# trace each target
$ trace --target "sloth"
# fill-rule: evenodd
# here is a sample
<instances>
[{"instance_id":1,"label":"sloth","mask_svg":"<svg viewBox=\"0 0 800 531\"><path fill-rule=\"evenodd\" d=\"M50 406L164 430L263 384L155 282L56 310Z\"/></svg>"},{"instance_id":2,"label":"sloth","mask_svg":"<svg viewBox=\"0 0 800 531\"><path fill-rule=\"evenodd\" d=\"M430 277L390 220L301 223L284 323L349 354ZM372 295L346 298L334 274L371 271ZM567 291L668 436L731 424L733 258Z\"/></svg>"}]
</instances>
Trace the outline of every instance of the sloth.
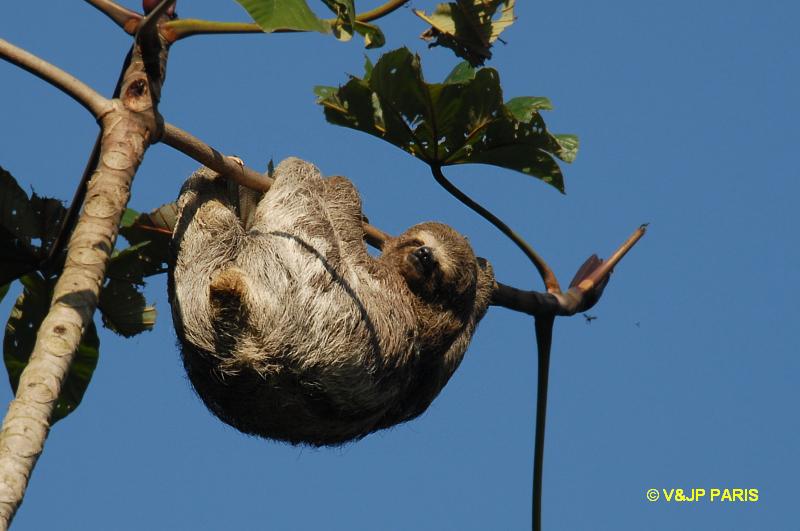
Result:
<instances>
[{"instance_id":1,"label":"sloth","mask_svg":"<svg viewBox=\"0 0 800 531\"><path fill-rule=\"evenodd\" d=\"M264 194L239 187L204 167L186 181L178 199L179 217L173 233L169 278L169 296L175 328L188 377L203 402L218 418L244 433L311 446L338 445L411 419L424 412L456 370L496 286L490 263L476 257L466 239L447 225L431 222L421 223L386 242L379 257L370 256L365 246L361 200L353 184L344 177L323 178L315 165L291 157L276 167L274 185Z\"/></svg>"}]
</instances>

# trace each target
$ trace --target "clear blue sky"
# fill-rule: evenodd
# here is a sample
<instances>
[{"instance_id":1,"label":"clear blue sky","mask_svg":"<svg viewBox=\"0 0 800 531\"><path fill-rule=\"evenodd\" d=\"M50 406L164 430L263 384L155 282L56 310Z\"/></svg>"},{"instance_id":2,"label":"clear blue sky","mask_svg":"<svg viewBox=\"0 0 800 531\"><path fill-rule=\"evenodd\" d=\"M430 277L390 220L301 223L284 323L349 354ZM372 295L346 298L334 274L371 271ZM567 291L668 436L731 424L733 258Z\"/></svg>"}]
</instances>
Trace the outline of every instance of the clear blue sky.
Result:
<instances>
[{"instance_id":1,"label":"clear blue sky","mask_svg":"<svg viewBox=\"0 0 800 531\"><path fill-rule=\"evenodd\" d=\"M547 530L797 530L800 345L797 335L800 258L797 241L798 156L799 8L797 2L550 2L518 1L518 19L490 64L500 71L506 96L545 95L557 105L546 117L553 131L580 134L582 145L577 162L566 168L567 196L522 175L490 167L452 168L447 174L528 238L566 282L589 253L609 254L640 222L652 222L649 234L617 270L589 326L581 316L557 321L552 368L544 486L544 523ZM503 309L489 310L458 373L423 418L339 449L304 449L243 436L211 417L191 391L179 360L162 277L147 289L160 313L156 330L128 341L103 331L99 367L78 412L53 428L15 523L19 530L216 530L229 529L456 530L523 529L528 528L536 368L531 319ZM362 70L363 48L312 34L192 38L173 47L161 111L167 119L258 168L292 154L314 161L325 173L349 175L360 189L371 222L393 233L424 219L441 219L469 235L478 253L491 259L500 281L527 288L538 287L537 277L514 246L435 185L424 165L391 146L361 134L326 124L310 90L314 84L335 84ZM84 110L57 91L8 64L0 63L0 162L28 189L66 199L70 196L93 143L97 126ZM31 50L109 95L128 45L127 37L84 2L5 2L0 17L0 36ZM172 200L196 163L162 145L151 148L134 184L131 206L143 211ZM456 62L446 50L428 50L416 37L425 27L405 9L387 20L388 50L406 43L422 53L428 80L439 80ZM644 496L648 488L758 488L757 503L649 503ZM179 2L181 16L243 21L245 13L233 2ZM0 383L0 402L11 399L9 385ZM0 307L3 321L9 310L8 299Z\"/></svg>"}]
</instances>

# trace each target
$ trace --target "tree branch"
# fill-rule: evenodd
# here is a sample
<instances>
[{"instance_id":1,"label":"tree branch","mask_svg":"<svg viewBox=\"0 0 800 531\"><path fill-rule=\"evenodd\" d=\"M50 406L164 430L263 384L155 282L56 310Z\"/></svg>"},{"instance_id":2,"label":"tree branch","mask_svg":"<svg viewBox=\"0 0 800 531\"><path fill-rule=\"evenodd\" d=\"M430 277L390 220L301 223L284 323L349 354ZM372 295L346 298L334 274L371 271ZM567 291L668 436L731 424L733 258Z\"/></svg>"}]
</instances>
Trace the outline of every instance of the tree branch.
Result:
<instances>
[{"instance_id":1,"label":"tree branch","mask_svg":"<svg viewBox=\"0 0 800 531\"><path fill-rule=\"evenodd\" d=\"M595 305L601 296L613 269L630 250L646 233L647 224L643 224L605 261L600 260L595 256L590 257L579 270L569 289L564 293L545 293L522 290L499 283L497 289L493 294L491 305L503 307L537 317L560 316L569 316L586 311Z\"/></svg>"},{"instance_id":2,"label":"tree branch","mask_svg":"<svg viewBox=\"0 0 800 531\"><path fill-rule=\"evenodd\" d=\"M126 8L110 0L84 0L88 3L93 6L106 15L127 33L133 36L142 18L142 15Z\"/></svg>"},{"instance_id":3,"label":"tree branch","mask_svg":"<svg viewBox=\"0 0 800 531\"><path fill-rule=\"evenodd\" d=\"M100 119L103 115L111 111L112 107L110 101L76 78L57 67L1 38L0 41L0 58L18 66L45 81L65 93L86 108L96 119Z\"/></svg>"},{"instance_id":4,"label":"tree branch","mask_svg":"<svg viewBox=\"0 0 800 531\"><path fill-rule=\"evenodd\" d=\"M241 160L227 156L185 131L171 124L165 124L161 141L218 173L222 174L243 186L259 191L266 192L271 186L274 180L267 175L258 172L244 165ZM371 225L364 223L365 241L376 248L381 249L383 245L391 236L387 233Z\"/></svg>"},{"instance_id":5,"label":"tree branch","mask_svg":"<svg viewBox=\"0 0 800 531\"><path fill-rule=\"evenodd\" d=\"M106 266L114 247L120 220L129 198L132 180L148 146L157 138L159 123L141 51L136 45L124 76L119 99L106 100L58 69L14 47L2 46L0 54L13 56L12 61L87 103L87 107L96 107L100 98L104 104L102 112L97 111L102 130L102 139L96 168L89 183L84 208L69 242L64 269L55 286L49 312L40 325L29 361L20 378L16 396L10 404L0 431L0 531L7 529L23 498L28 481L48 435L52 412L85 329L91 323L105 276Z\"/></svg>"}]
</instances>

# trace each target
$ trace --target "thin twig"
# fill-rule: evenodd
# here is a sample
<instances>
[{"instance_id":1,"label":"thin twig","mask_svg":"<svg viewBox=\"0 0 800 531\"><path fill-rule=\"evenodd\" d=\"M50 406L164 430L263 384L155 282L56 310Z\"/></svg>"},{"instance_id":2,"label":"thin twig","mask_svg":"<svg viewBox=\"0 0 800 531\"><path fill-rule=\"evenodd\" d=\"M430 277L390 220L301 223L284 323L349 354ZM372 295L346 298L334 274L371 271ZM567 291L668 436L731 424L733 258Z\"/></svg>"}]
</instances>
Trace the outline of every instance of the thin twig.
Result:
<instances>
[{"instance_id":1,"label":"thin twig","mask_svg":"<svg viewBox=\"0 0 800 531\"><path fill-rule=\"evenodd\" d=\"M83 106L97 119L112 109L111 102L81 81L57 67L1 38L0 40L0 58L20 67L52 85L71 97Z\"/></svg>"},{"instance_id":2,"label":"thin twig","mask_svg":"<svg viewBox=\"0 0 800 531\"><path fill-rule=\"evenodd\" d=\"M134 34L142 18L142 15L117 4L117 3L110 0L84 0L88 3L96 8L107 16L130 35Z\"/></svg>"}]
</instances>

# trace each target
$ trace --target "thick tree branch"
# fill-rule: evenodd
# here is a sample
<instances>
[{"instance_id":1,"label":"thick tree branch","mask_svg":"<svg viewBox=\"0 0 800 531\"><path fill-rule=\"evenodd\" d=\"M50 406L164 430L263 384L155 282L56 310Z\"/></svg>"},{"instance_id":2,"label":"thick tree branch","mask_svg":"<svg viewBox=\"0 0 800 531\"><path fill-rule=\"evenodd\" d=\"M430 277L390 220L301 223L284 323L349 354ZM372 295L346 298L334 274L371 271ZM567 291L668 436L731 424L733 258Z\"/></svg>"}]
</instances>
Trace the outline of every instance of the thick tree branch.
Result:
<instances>
[{"instance_id":1,"label":"thick tree branch","mask_svg":"<svg viewBox=\"0 0 800 531\"><path fill-rule=\"evenodd\" d=\"M98 302L108 260L113 250L121 217L130 195L131 182L147 148L157 137L159 126L144 60L139 48L135 47L121 85L120 98L111 100L101 99L109 105L99 114L102 131L97 165L89 182L84 208L69 242L64 269L55 286L50 310L40 326L29 362L21 375L15 399L11 402L0 432L0 530L7 529L24 495L30 475L43 448L49 429L52 412L84 331L91 321ZM86 98L87 92L82 83L69 82L60 70L12 50L15 58L23 57L24 61L12 61L57 86L66 85ZM88 102L101 97L90 91Z\"/></svg>"},{"instance_id":2,"label":"thick tree branch","mask_svg":"<svg viewBox=\"0 0 800 531\"><path fill-rule=\"evenodd\" d=\"M96 8L107 16L130 35L134 35L139 24L142 18L142 15L126 8L110 0L84 0L88 3Z\"/></svg>"},{"instance_id":3,"label":"thick tree branch","mask_svg":"<svg viewBox=\"0 0 800 531\"><path fill-rule=\"evenodd\" d=\"M97 119L111 110L111 105L110 101L76 78L57 67L30 53L0 38L0 57L40 78L65 93L83 106Z\"/></svg>"}]
</instances>

